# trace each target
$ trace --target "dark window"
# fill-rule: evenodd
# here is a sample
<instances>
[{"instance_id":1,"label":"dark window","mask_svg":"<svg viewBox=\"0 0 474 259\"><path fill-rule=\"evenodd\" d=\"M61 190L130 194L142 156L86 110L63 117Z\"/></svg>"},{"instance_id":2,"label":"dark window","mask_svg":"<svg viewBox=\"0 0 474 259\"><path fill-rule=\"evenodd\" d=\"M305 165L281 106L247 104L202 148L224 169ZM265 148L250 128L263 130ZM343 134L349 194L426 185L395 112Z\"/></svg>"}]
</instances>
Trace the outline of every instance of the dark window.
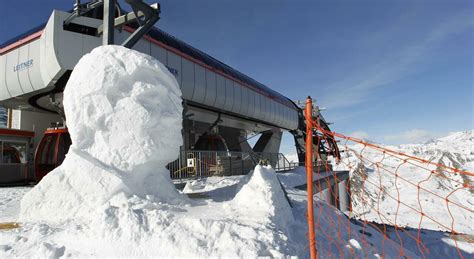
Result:
<instances>
[{"instance_id":1,"label":"dark window","mask_svg":"<svg viewBox=\"0 0 474 259\"><path fill-rule=\"evenodd\" d=\"M2 163L9 163L7 164L16 163L26 163L26 144L24 143L7 142L3 142L2 151Z\"/></svg>"}]
</instances>

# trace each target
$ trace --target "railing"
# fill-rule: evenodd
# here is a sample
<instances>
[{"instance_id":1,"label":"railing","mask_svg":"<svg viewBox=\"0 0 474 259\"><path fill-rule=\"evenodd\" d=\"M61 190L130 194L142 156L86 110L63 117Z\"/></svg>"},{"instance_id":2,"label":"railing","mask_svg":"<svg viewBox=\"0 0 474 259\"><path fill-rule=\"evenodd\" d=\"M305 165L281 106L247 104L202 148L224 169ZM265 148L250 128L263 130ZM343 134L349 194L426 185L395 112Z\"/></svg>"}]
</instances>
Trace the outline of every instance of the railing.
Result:
<instances>
[{"instance_id":1,"label":"railing","mask_svg":"<svg viewBox=\"0 0 474 259\"><path fill-rule=\"evenodd\" d=\"M172 179L195 178L217 175L223 176L238 175L243 175L248 173L261 161L270 164L278 172L291 170L299 166L299 163L289 162L283 154L279 153L238 152L212 151L204 151L186 150L180 152L179 158L167 165Z\"/></svg>"}]
</instances>

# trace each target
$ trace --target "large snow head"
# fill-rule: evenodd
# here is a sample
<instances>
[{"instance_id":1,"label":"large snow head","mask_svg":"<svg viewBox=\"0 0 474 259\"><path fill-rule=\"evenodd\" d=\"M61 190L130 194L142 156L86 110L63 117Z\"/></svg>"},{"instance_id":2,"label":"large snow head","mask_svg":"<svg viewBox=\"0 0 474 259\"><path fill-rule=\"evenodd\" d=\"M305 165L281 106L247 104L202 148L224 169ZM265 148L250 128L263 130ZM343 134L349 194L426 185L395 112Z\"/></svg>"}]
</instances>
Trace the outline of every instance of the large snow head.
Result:
<instances>
[{"instance_id":1,"label":"large snow head","mask_svg":"<svg viewBox=\"0 0 474 259\"><path fill-rule=\"evenodd\" d=\"M72 141L71 149L88 154L105 164L123 171L131 171L143 166L147 167L151 164L165 164L178 157L179 148L182 143L181 129L182 118L181 92L175 79L166 67L150 56L118 46L103 46L95 49L80 60L71 76L64 92L64 108Z\"/></svg>"}]
</instances>

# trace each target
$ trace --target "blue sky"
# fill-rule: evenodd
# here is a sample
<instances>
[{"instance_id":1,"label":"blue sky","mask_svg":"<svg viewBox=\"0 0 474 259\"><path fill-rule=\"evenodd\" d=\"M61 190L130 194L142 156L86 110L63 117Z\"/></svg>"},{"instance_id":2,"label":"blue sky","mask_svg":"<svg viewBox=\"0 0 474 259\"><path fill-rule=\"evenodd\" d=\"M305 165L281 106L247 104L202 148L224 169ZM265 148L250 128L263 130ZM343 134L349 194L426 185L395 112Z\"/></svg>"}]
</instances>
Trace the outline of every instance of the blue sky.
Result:
<instances>
[{"instance_id":1,"label":"blue sky","mask_svg":"<svg viewBox=\"0 0 474 259\"><path fill-rule=\"evenodd\" d=\"M324 114L328 121L334 122L333 129L344 134L364 137L378 142L394 144L423 141L429 138L441 136L453 131L474 129L474 77L474 1L280 1L276 0L244 1L213 0L189 1L167 0L161 1L162 11L159 27L276 90L294 100L302 100L309 94L323 107L328 108ZM75 1L43 1L1 1L0 6L1 17L0 30L0 43L46 20L52 8L69 9ZM286 135L283 147L284 153L291 153L291 139Z\"/></svg>"}]
</instances>

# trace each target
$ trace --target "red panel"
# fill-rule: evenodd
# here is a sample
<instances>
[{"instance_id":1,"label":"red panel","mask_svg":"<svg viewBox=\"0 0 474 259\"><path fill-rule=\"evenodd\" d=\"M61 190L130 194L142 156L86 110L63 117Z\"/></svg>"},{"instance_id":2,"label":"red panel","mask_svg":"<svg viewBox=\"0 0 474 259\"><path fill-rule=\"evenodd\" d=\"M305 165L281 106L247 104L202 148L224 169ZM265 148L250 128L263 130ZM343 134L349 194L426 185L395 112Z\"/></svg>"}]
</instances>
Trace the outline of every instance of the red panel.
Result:
<instances>
[{"instance_id":1,"label":"red panel","mask_svg":"<svg viewBox=\"0 0 474 259\"><path fill-rule=\"evenodd\" d=\"M29 137L34 137L35 135L35 133L31 131L17 130L16 129L0 128L0 135L12 136Z\"/></svg>"},{"instance_id":2,"label":"red panel","mask_svg":"<svg viewBox=\"0 0 474 259\"><path fill-rule=\"evenodd\" d=\"M68 129L66 128L62 128L58 129L47 129L45 132L45 134L62 133L68 133Z\"/></svg>"},{"instance_id":3,"label":"red panel","mask_svg":"<svg viewBox=\"0 0 474 259\"><path fill-rule=\"evenodd\" d=\"M2 55L17 48L34 40L40 37L43 31L44 30L40 30L40 31L34 33L24 38L5 47L0 49L0 54Z\"/></svg>"}]
</instances>

